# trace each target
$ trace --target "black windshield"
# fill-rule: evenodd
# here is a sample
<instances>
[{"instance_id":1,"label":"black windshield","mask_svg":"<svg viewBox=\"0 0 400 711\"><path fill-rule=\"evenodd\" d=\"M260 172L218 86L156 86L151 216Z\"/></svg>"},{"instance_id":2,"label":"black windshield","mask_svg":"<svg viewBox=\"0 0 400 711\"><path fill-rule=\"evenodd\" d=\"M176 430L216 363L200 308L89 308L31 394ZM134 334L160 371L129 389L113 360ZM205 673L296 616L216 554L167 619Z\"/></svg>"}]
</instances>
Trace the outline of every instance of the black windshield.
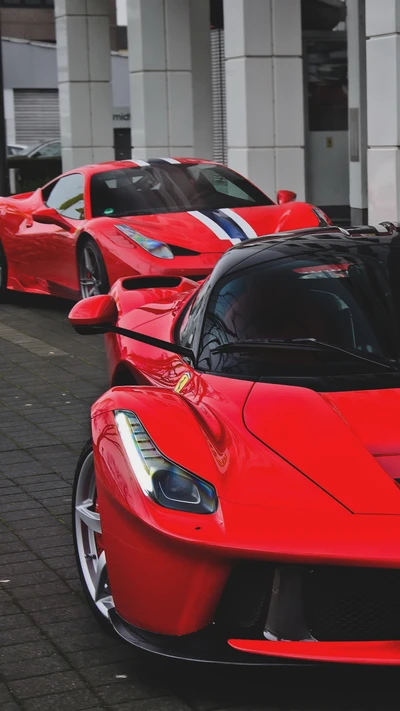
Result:
<instances>
[{"instance_id":1,"label":"black windshield","mask_svg":"<svg viewBox=\"0 0 400 711\"><path fill-rule=\"evenodd\" d=\"M393 293L390 274L390 248L381 248L378 254L336 255L334 262L317 257L285 259L268 262L230 277L223 278L214 289L209 301L201 338L198 362L199 368L213 372L257 378L271 375L310 376L376 373L383 369L377 361L393 363L396 370L399 362L399 306ZM238 342L267 341L271 339L312 339L339 347L342 351L326 348L248 348L220 347ZM365 356L365 360L353 358L351 351Z\"/></svg>"},{"instance_id":2,"label":"black windshield","mask_svg":"<svg viewBox=\"0 0 400 711\"><path fill-rule=\"evenodd\" d=\"M273 205L272 201L248 181L227 168L212 164L202 164L174 165L167 163L138 168L128 167L95 174L91 179L90 186L92 217L107 216L116 217L189 211L194 210L206 210Z\"/></svg>"}]
</instances>

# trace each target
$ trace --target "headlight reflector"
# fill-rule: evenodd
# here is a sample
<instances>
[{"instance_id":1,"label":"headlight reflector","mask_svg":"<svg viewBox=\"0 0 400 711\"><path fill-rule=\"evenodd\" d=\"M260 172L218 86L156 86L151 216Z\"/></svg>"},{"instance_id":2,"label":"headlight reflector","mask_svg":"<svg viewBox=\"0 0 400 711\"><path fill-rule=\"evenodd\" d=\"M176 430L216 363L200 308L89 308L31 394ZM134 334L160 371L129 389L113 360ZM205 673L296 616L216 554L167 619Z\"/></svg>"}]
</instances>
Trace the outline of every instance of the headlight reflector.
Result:
<instances>
[{"instance_id":1,"label":"headlight reflector","mask_svg":"<svg viewBox=\"0 0 400 711\"><path fill-rule=\"evenodd\" d=\"M133 412L119 410L114 413L117 427L134 475L144 493L165 508L193 513L209 514L216 511L218 504L218 500L214 486L166 459L156 448L137 416Z\"/></svg>"},{"instance_id":2,"label":"headlight reflector","mask_svg":"<svg viewBox=\"0 0 400 711\"><path fill-rule=\"evenodd\" d=\"M152 239L138 232L129 226L127 225L116 225L116 227L119 231L132 240L146 251L156 257L164 259L173 259L174 255L168 245L157 240Z\"/></svg>"}]
</instances>

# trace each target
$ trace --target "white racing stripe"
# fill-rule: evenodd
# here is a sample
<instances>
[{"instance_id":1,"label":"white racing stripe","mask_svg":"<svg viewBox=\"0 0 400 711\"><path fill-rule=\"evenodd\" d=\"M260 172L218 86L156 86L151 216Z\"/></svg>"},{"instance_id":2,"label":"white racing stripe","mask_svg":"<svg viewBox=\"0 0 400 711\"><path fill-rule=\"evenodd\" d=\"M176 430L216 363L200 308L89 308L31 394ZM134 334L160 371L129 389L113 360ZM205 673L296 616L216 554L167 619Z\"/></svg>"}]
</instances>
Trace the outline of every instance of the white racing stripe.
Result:
<instances>
[{"instance_id":1,"label":"white racing stripe","mask_svg":"<svg viewBox=\"0 0 400 711\"><path fill-rule=\"evenodd\" d=\"M163 158L159 158L159 160L161 160L171 164L176 164L180 165L180 161L177 160L169 157L165 158L165 157Z\"/></svg>"},{"instance_id":2,"label":"white racing stripe","mask_svg":"<svg viewBox=\"0 0 400 711\"><path fill-rule=\"evenodd\" d=\"M201 222L207 227L221 240L229 241L233 244L238 244L242 241L238 238L231 238L228 233L224 230L215 222L210 218L198 211L188 211L188 213Z\"/></svg>"},{"instance_id":3,"label":"white racing stripe","mask_svg":"<svg viewBox=\"0 0 400 711\"><path fill-rule=\"evenodd\" d=\"M139 167L149 167L150 165L149 163L143 160L139 159L131 158L133 159L129 159L129 163L130 162L136 163Z\"/></svg>"},{"instance_id":4,"label":"white racing stripe","mask_svg":"<svg viewBox=\"0 0 400 711\"><path fill-rule=\"evenodd\" d=\"M235 222L242 230L248 239L253 239L259 237L255 231L247 221L239 215L232 210L228 208L222 208L221 210L224 214Z\"/></svg>"}]
</instances>

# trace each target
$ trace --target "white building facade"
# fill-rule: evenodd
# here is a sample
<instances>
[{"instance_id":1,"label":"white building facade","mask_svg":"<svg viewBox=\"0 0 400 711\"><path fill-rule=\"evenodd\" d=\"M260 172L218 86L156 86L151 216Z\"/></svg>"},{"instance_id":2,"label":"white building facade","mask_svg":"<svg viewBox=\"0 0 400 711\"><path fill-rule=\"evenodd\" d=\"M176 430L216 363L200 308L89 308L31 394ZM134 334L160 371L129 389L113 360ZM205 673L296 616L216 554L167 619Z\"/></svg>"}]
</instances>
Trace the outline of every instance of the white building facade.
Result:
<instances>
[{"instance_id":1,"label":"white building facade","mask_svg":"<svg viewBox=\"0 0 400 711\"><path fill-rule=\"evenodd\" d=\"M115 99L117 82L109 42L108 0L55 0L57 51L57 75L64 169L92 160L113 158L117 116L121 131L130 127L132 154L139 158L173 155L220 158L264 189L272 198L281 187L295 191L299 197L323 207L335 220L373 223L383 219L400 220L400 128L397 69L400 40L400 0L256 0L116 0L117 23L128 26L128 51L124 64L124 98ZM11 112L10 94L6 104Z\"/></svg>"}]
</instances>

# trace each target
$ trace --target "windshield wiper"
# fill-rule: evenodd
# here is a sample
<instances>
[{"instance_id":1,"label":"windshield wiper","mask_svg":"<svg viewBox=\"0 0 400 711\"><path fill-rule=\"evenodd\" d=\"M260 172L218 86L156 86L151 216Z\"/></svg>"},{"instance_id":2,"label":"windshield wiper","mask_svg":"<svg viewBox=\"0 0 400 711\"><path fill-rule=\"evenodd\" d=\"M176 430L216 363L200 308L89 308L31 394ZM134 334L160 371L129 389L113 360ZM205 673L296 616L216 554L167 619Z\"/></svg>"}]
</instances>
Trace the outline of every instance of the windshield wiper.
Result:
<instances>
[{"instance_id":1,"label":"windshield wiper","mask_svg":"<svg viewBox=\"0 0 400 711\"><path fill-rule=\"evenodd\" d=\"M279 349L308 350L320 352L327 351L332 351L346 355L390 370L398 370L398 365L396 361L388 358L373 357L361 355L359 351L348 349L312 338L296 338L282 339L273 338L260 340L251 339L224 344L219 346L210 352L213 354L242 352L260 349L270 349L274 348Z\"/></svg>"}]
</instances>

